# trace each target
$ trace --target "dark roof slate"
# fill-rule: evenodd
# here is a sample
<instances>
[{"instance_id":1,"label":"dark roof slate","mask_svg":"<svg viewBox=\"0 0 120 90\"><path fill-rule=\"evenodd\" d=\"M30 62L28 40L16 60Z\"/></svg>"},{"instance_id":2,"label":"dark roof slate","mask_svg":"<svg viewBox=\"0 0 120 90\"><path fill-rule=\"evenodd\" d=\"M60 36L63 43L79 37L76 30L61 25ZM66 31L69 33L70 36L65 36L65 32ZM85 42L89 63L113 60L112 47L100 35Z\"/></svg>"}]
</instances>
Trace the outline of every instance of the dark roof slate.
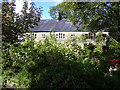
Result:
<instances>
[{"instance_id":1,"label":"dark roof slate","mask_svg":"<svg viewBox=\"0 0 120 90\"><path fill-rule=\"evenodd\" d=\"M31 31L37 32L50 31L57 31L59 32L68 31L66 32L71 31L77 31L77 28L74 26L73 26L71 21L64 19L63 19L59 21L58 21L55 19L46 19L44 20L40 20L42 21L38 22L38 26L34 25L34 28L30 28L33 30Z\"/></svg>"}]
</instances>

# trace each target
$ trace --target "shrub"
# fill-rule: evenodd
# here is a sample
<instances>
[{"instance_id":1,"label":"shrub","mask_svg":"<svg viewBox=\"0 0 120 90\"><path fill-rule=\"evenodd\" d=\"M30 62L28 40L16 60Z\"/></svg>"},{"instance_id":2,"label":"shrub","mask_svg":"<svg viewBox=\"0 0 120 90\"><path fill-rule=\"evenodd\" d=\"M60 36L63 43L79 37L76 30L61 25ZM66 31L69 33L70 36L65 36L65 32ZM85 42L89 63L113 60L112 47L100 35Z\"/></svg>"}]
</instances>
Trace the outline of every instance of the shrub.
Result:
<instances>
[{"instance_id":1,"label":"shrub","mask_svg":"<svg viewBox=\"0 0 120 90\"><path fill-rule=\"evenodd\" d=\"M99 49L95 50L95 46L90 44L84 47L86 48L82 49L81 49L79 45L72 45L68 48L66 44L62 44L51 39L46 39L45 42L33 42L29 41L19 45L20 46L16 47L12 45L7 45L10 47L8 51L3 51L3 57L2 61L3 63L3 67L4 85L6 85L5 81L8 80L10 81L13 77L12 81L15 84L14 87L19 88L56 88L54 89L61 88L83 88L104 87L102 88L107 87L107 88L112 87L118 87L119 79L117 75L116 76L114 75L110 77L107 73L105 65L104 66L106 58L100 58L100 55L102 55L103 51L99 51ZM97 63L92 60L92 58L91 53L93 56L94 52L96 56L95 57L100 59L100 62L101 63ZM109 86L110 83L115 85L113 86ZM112 80L116 80L115 82Z\"/></svg>"}]
</instances>

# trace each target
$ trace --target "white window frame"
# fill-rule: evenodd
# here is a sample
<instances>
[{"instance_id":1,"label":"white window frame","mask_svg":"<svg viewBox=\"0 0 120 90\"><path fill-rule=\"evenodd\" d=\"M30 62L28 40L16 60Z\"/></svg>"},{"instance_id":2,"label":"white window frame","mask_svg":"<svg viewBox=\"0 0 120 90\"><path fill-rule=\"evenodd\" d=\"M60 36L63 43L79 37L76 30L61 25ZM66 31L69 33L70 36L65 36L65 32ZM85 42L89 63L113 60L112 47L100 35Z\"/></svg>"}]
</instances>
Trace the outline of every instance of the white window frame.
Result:
<instances>
[{"instance_id":1,"label":"white window frame","mask_svg":"<svg viewBox=\"0 0 120 90\"><path fill-rule=\"evenodd\" d=\"M56 38L58 38L58 34L56 34Z\"/></svg>"},{"instance_id":2,"label":"white window frame","mask_svg":"<svg viewBox=\"0 0 120 90\"><path fill-rule=\"evenodd\" d=\"M102 34L103 38L103 40L107 40L107 34Z\"/></svg>"},{"instance_id":3,"label":"white window frame","mask_svg":"<svg viewBox=\"0 0 120 90\"><path fill-rule=\"evenodd\" d=\"M44 34L42 34L42 38L45 38L47 36Z\"/></svg>"},{"instance_id":4,"label":"white window frame","mask_svg":"<svg viewBox=\"0 0 120 90\"><path fill-rule=\"evenodd\" d=\"M37 38L37 34L33 34L33 37L36 38Z\"/></svg>"},{"instance_id":5,"label":"white window frame","mask_svg":"<svg viewBox=\"0 0 120 90\"><path fill-rule=\"evenodd\" d=\"M75 34L70 34L70 38L71 36L72 38L75 37Z\"/></svg>"},{"instance_id":6,"label":"white window frame","mask_svg":"<svg viewBox=\"0 0 120 90\"><path fill-rule=\"evenodd\" d=\"M96 34L94 33L88 33L88 39L94 39Z\"/></svg>"},{"instance_id":7,"label":"white window frame","mask_svg":"<svg viewBox=\"0 0 120 90\"><path fill-rule=\"evenodd\" d=\"M34 37L37 38L37 34L34 34Z\"/></svg>"},{"instance_id":8,"label":"white window frame","mask_svg":"<svg viewBox=\"0 0 120 90\"><path fill-rule=\"evenodd\" d=\"M59 39L64 39L65 38L65 34L63 33L58 33L57 35L56 33L56 38Z\"/></svg>"}]
</instances>

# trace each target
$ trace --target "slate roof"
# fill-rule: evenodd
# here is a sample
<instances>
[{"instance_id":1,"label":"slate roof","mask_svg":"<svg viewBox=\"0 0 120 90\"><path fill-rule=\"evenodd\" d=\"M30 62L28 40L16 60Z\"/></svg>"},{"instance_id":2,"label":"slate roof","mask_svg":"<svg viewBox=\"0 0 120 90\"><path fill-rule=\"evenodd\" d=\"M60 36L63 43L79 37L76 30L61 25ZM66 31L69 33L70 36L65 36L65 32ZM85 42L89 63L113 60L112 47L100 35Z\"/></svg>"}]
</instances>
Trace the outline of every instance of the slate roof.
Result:
<instances>
[{"instance_id":1,"label":"slate roof","mask_svg":"<svg viewBox=\"0 0 120 90\"><path fill-rule=\"evenodd\" d=\"M52 31L63 32L63 31L65 32L68 31L66 32L70 31L68 32L77 31L77 28L74 26L73 26L71 21L64 19L63 19L59 21L58 21L55 19L46 19L44 20L40 20L42 21L38 22L38 26L35 25L33 29L32 27L32 31L35 32L41 32Z\"/></svg>"}]
</instances>

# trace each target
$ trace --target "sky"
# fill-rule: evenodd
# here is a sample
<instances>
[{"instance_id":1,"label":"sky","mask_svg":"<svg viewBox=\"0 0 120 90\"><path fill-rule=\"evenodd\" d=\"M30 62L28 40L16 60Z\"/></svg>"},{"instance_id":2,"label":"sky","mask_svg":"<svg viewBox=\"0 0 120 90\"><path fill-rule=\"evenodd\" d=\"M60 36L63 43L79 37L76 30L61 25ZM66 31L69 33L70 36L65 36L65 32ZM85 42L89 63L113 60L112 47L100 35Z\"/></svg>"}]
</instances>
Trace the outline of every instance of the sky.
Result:
<instances>
[{"instance_id":1,"label":"sky","mask_svg":"<svg viewBox=\"0 0 120 90\"><path fill-rule=\"evenodd\" d=\"M39 7L37 8L42 7L42 10L44 10L42 14L42 18L45 19L50 19L51 18L49 13L50 7L55 6L63 1L61 0L26 0L30 3L32 1L35 3L36 7ZM15 2L16 6L16 12L19 13L20 13L21 10L23 5L23 0L16 0L16 4ZM2 0L0 0L1 3ZM28 6L30 6L29 3ZM10 1L11 0L9 0L9 1Z\"/></svg>"},{"instance_id":2,"label":"sky","mask_svg":"<svg viewBox=\"0 0 120 90\"><path fill-rule=\"evenodd\" d=\"M39 6L43 7L42 10L44 10L42 14L42 18L45 18L43 19L47 18L46 19L51 18L49 13L50 7L55 6L59 3L57 2L35 2L36 6L39 7Z\"/></svg>"},{"instance_id":3,"label":"sky","mask_svg":"<svg viewBox=\"0 0 120 90\"><path fill-rule=\"evenodd\" d=\"M43 19L47 19L51 18L49 13L50 7L55 6L63 1L61 0L27 0L28 2L28 3L32 2L31 1L35 3L36 7L39 7L37 8L42 7L42 11L43 9L42 13L43 11L42 16ZM21 12L19 11L23 8L21 7L23 4L23 0L16 0L16 7L17 5L16 10L17 12ZM30 6L29 4L27 5Z\"/></svg>"}]
</instances>

